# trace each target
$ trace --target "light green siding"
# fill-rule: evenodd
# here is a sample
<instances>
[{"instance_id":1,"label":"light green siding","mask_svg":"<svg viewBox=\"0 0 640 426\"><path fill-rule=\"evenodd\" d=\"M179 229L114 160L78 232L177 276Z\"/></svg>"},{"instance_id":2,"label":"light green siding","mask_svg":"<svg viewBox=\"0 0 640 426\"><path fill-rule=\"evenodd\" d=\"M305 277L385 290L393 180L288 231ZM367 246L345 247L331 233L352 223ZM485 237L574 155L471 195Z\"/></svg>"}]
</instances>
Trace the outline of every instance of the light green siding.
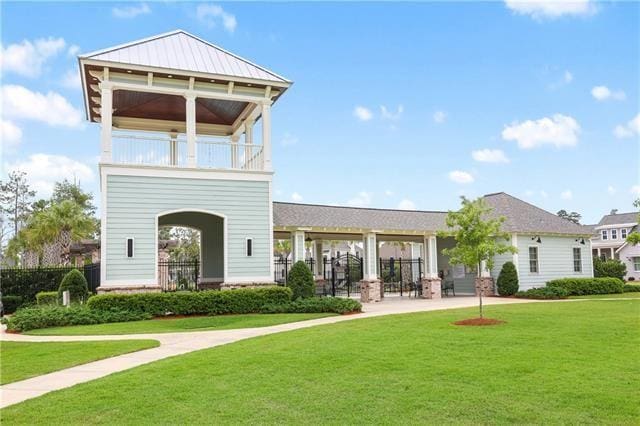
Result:
<instances>
[{"instance_id":1,"label":"light green siding","mask_svg":"<svg viewBox=\"0 0 640 426\"><path fill-rule=\"evenodd\" d=\"M452 237L445 238L437 238L438 264L438 271L444 273L444 280L453 279L456 294L475 294L475 279L477 275L476 271L466 267L464 276L455 277L455 267L449 264L449 257L443 254L441 250L448 248L453 248L455 245L455 241Z\"/></svg>"},{"instance_id":2,"label":"light green siding","mask_svg":"<svg viewBox=\"0 0 640 426\"><path fill-rule=\"evenodd\" d=\"M270 227L269 182L261 181L224 180L113 175L106 175L106 281L146 280L155 279L156 233L156 215L173 210L188 209L212 211L226 216L227 240L227 279L235 277L270 277ZM135 238L135 257L130 259L126 258L125 241L129 236ZM245 250L246 238L253 238L253 257L247 257Z\"/></svg>"}]
</instances>

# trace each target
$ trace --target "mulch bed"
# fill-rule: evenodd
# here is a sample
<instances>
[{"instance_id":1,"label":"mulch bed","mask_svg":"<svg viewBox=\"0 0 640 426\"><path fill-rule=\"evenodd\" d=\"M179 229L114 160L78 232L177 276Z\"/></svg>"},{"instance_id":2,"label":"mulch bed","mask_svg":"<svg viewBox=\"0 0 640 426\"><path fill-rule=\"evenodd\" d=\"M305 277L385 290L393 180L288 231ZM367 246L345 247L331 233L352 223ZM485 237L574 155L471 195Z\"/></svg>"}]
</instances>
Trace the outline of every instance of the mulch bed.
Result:
<instances>
[{"instance_id":1,"label":"mulch bed","mask_svg":"<svg viewBox=\"0 0 640 426\"><path fill-rule=\"evenodd\" d=\"M495 319L485 318L470 318L472 319L467 319L454 322L453 324L461 326L484 326L504 324L505 321Z\"/></svg>"}]
</instances>

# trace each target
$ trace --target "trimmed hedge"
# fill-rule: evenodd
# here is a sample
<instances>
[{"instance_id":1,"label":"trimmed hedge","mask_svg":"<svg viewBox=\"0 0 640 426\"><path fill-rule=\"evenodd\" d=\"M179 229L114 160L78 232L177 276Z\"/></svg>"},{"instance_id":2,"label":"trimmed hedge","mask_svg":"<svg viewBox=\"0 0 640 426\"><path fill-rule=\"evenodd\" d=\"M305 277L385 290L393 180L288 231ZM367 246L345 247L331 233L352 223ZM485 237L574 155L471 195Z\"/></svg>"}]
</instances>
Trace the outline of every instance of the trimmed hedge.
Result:
<instances>
[{"instance_id":1,"label":"trimmed hedge","mask_svg":"<svg viewBox=\"0 0 640 426\"><path fill-rule=\"evenodd\" d=\"M504 263L497 279L497 287L499 295L504 296L509 296L513 295L518 291L519 287L519 282L516 268L513 262L509 261Z\"/></svg>"},{"instance_id":2,"label":"trimmed hedge","mask_svg":"<svg viewBox=\"0 0 640 426\"><path fill-rule=\"evenodd\" d=\"M260 313L263 306L273 304L285 304L291 301L292 291L288 287L269 286L267 287L219 291L215 290L196 292L153 293L127 294L110 294L93 296L89 298L87 305L90 309L102 311L117 310L146 313L154 316L206 314L214 315L227 314Z\"/></svg>"},{"instance_id":3,"label":"trimmed hedge","mask_svg":"<svg viewBox=\"0 0 640 426\"><path fill-rule=\"evenodd\" d=\"M58 290L58 294L59 300L63 300L63 291L69 291L70 298L71 302L84 302L89 294L87 281L83 274L76 269L73 269L64 276Z\"/></svg>"},{"instance_id":4,"label":"trimmed hedge","mask_svg":"<svg viewBox=\"0 0 640 426\"><path fill-rule=\"evenodd\" d=\"M18 332L51 327L94 324L131 321L149 319L153 316L140 312L131 312L119 310L96 311L84 306L74 306L70 307L56 306L38 306L20 309L6 321L8 331Z\"/></svg>"},{"instance_id":5,"label":"trimmed hedge","mask_svg":"<svg viewBox=\"0 0 640 426\"><path fill-rule=\"evenodd\" d=\"M291 288L293 293L292 297L294 300L300 298L308 298L314 296L315 285L313 276L311 271L305 262L301 260L294 264L289 272L287 279L287 287Z\"/></svg>"},{"instance_id":6,"label":"trimmed hedge","mask_svg":"<svg viewBox=\"0 0 640 426\"><path fill-rule=\"evenodd\" d=\"M59 299L58 292L52 291L50 292L40 292L36 294L36 299L37 305L56 305L59 303Z\"/></svg>"},{"instance_id":7,"label":"trimmed hedge","mask_svg":"<svg viewBox=\"0 0 640 426\"><path fill-rule=\"evenodd\" d=\"M262 313L334 313L341 314L361 312L362 306L358 301L346 298L324 297L314 297L312 298L300 299L284 304L270 304L262 307Z\"/></svg>"},{"instance_id":8,"label":"trimmed hedge","mask_svg":"<svg viewBox=\"0 0 640 426\"><path fill-rule=\"evenodd\" d=\"M540 299L561 299L569 297L569 293L566 289L559 287L543 287L541 288L532 288L525 291L520 291L515 294L515 297L519 298Z\"/></svg>"},{"instance_id":9,"label":"trimmed hedge","mask_svg":"<svg viewBox=\"0 0 640 426\"><path fill-rule=\"evenodd\" d=\"M622 293L624 286L624 282L618 278L606 277L599 278L568 278L553 280L546 283L547 287L562 288L568 291L569 295L609 294Z\"/></svg>"},{"instance_id":10,"label":"trimmed hedge","mask_svg":"<svg viewBox=\"0 0 640 426\"><path fill-rule=\"evenodd\" d=\"M11 314L15 312L22 304L23 300L21 296L7 295L1 298L3 309L3 314Z\"/></svg>"},{"instance_id":11,"label":"trimmed hedge","mask_svg":"<svg viewBox=\"0 0 640 426\"><path fill-rule=\"evenodd\" d=\"M598 257L594 257L593 260L594 277L600 278L601 277L608 277L617 278L623 280L627 272L625 264L621 261L617 259L611 259L603 260Z\"/></svg>"},{"instance_id":12,"label":"trimmed hedge","mask_svg":"<svg viewBox=\"0 0 640 426\"><path fill-rule=\"evenodd\" d=\"M623 288L623 292L627 293L628 292L640 292L640 285L636 284L625 284Z\"/></svg>"}]
</instances>

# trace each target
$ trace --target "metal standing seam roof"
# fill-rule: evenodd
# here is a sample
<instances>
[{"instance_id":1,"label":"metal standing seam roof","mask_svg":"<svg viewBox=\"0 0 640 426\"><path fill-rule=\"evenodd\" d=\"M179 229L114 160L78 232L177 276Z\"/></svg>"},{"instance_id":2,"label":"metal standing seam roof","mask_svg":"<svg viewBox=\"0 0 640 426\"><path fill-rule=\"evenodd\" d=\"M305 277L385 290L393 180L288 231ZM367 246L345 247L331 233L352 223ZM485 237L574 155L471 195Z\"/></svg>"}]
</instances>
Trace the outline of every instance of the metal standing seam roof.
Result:
<instances>
[{"instance_id":1,"label":"metal standing seam roof","mask_svg":"<svg viewBox=\"0 0 640 426\"><path fill-rule=\"evenodd\" d=\"M273 202L274 227L312 227L374 229L394 231L417 231L434 232L448 230L445 221L447 211L416 211L385 209L343 207L319 205ZM490 215L494 217L503 216L507 218L501 229L507 232L575 235L586 236L591 234L590 229L559 217L535 206L505 193L497 193L484 196L485 201L493 210Z\"/></svg>"},{"instance_id":2,"label":"metal standing seam roof","mask_svg":"<svg viewBox=\"0 0 640 426\"><path fill-rule=\"evenodd\" d=\"M261 80L290 84L290 81L275 73L182 30L176 30L171 32L82 55L78 58L109 62L195 72Z\"/></svg>"}]
</instances>

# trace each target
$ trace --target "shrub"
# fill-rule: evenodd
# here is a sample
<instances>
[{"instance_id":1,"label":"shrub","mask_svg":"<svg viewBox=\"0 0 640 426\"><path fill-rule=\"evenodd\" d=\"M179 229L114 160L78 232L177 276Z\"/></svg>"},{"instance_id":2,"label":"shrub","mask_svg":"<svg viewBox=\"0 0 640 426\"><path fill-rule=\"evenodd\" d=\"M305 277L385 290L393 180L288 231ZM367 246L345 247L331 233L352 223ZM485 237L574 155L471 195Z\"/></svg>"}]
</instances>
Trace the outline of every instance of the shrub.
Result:
<instances>
[{"instance_id":1,"label":"shrub","mask_svg":"<svg viewBox=\"0 0 640 426\"><path fill-rule=\"evenodd\" d=\"M615 259L603 260L595 256L593 260L594 273L594 277L600 278L601 277L610 277L617 278L623 280L626 274L626 265L619 260Z\"/></svg>"},{"instance_id":2,"label":"shrub","mask_svg":"<svg viewBox=\"0 0 640 426\"><path fill-rule=\"evenodd\" d=\"M272 304L263 306L261 310L264 313L332 313L343 314L357 312L361 312L362 306L358 301L346 298L324 297L311 297L313 298L300 299L284 304Z\"/></svg>"},{"instance_id":3,"label":"shrub","mask_svg":"<svg viewBox=\"0 0 640 426\"><path fill-rule=\"evenodd\" d=\"M3 308L3 314L11 314L15 312L22 304L23 300L21 296L8 295L6 296L2 296L1 300Z\"/></svg>"},{"instance_id":4,"label":"shrub","mask_svg":"<svg viewBox=\"0 0 640 426\"><path fill-rule=\"evenodd\" d=\"M513 295L518 291L519 285L518 277L516 268L513 262L509 261L504 263L499 274L497 281L497 285L498 291L501 296L509 296Z\"/></svg>"},{"instance_id":5,"label":"shrub","mask_svg":"<svg viewBox=\"0 0 640 426\"><path fill-rule=\"evenodd\" d=\"M129 294L111 294L92 296L86 304L93 310L117 310L148 313L154 316L160 316L169 314L182 315L205 314L230 314L259 313L263 305L278 304L285 304L291 301L292 292L288 287L268 286L264 287L218 291L214 290L197 292L151 293Z\"/></svg>"},{"instance_id":6,"label":"shrub","mask_svg":"<svg viewBox=\"0 0 640 426\"><path fill-rule=\"evenodd\" d=\"M617 278L606 278L568 278L553 280L546 283L547 287L563 288L569 292L570 295L610 294L617 293L622 293L624 284L623 281Z\"/></svg>"},{"instance_id":7,"label":"shrub","mask_svg":"<svg viewBox=\"0 0 640 426\"><path fill-rule=\"evenodd\" d=\"M39 306L23 308L19 310L6 321L8 331L18 332L51 327L75 325L96 324L114 322L121 322L147 319L151 318L151 315L139 312L131 312L119 310L98 311L89 309L87 306L75 306L71 307L55 306Z\"/></svg>"},{"instance_id":8,"label":"shrub","mask_svg":"<svg viewBox=\"0 0 640 426\"><path fill-rule=\"evenodd\" d=\"M287 285L292 291L293 295L293 299L313 297L315 285L313 276L309 268L304 261L298 261L292 266L287 279Z\"/></svg>"},{"instance_id":9,"label":"shrub","mask_svg":"<svg viewBox=\"0 0 640 426\"><path fill-rule=\"evenodd\" d=\"M540 299L560 299L565 298L569 296L569 292L563 288L559 287L544 287L540 288L532 288L525 291L520 291L515 294L515 297L519 298Z\"/></svg>"},{"instance_id":10,"label":"shrub","mask_svg":"<svg viewBox=\"0 0 640 426\"><path fill-rule=\"evenodd\" d=\"M59 297L58 292L40 292L36 294L36 300L38 305L57 305L59 302Z\"/></svg>"},{"instance_id":11,"label":"shrub","mask_svg":"<svg viewBox=\"0 0 640 426\"><path fill-rule=\"evenodd\" d=\"M629 284L625 284L623 288L623 292L627 293L628 292L640 292L640 285L634 284L636 285Z\"/></svg>"},{"instance_id":12,"label":"shrub","mask_svg":"<svg viewBox=\"0 0 640 426\"><path fill-rule=\"evenodd\" d=\"M87 297L89 293L87 281L82 273L76 269L73 269L64 276L58 290L58 294L59 300L62 300L63 291L69 291L71 302L83 302Z\"/></svg>"}]
</instances>

